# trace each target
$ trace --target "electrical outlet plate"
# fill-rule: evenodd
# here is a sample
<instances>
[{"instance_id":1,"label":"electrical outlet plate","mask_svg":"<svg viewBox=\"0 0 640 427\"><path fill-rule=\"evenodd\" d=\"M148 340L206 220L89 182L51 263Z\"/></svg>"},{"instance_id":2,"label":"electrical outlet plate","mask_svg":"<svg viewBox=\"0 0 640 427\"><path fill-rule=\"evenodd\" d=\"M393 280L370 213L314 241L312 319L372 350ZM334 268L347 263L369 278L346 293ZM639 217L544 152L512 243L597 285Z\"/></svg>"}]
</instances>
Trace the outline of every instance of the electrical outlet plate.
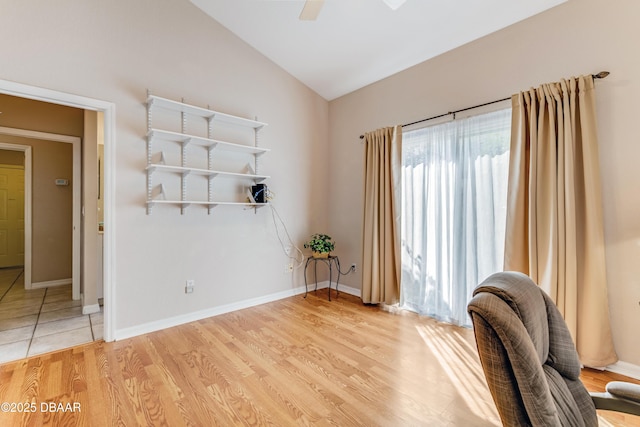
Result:
<instances>
[{"instance_id":1,"label":"electrical outlet plate","mask_svg":"<svg viewBox=\"0 0 640 427\"><path fill-rule=\"evenodd\" d=\"M195 281L193 280L187 280L186 282L185 289L185 293L189 294L194 292Z\"/></svg>"},{"instance_id":2,"label":"electrical outlet plate","mask_svg":"<svg viewBox=\"0 0 640 427\"><path fill-rule=\"evenodd\" d=\"M293 264L291 263L287 263L289 264L285 264L284 269L284 273L287 274L293 272Z\"/></svg>"},{"instance_id":3,"label":"electrical outlet plate","mask_svg":"<svg viewBox=\"0 0 640 427\"><path fill-rule=\"evenodd\" d=\"M356 266L356 265L354 262L351 266L353 272L355 273L357 269Z\"/></svg>"}]
</instances>

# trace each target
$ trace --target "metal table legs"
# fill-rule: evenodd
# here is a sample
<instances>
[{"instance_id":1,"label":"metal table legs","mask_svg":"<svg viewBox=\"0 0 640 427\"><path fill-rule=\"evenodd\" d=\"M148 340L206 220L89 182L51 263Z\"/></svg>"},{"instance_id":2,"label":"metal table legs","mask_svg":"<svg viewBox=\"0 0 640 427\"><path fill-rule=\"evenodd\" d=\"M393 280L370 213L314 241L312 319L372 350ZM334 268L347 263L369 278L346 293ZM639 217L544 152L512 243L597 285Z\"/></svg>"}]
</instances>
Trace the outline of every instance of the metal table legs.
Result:
<instances>
[{"instance_id":1,"label":"metal table legs","mask_svg":"<svg viewBox=\"0 0 640 427\"><path fill-rule=\"evenodd\" d=\"M337 270L336 289L336 298L339 294L338 287L340 275L340 267L339 258L336 256L329 256L326 258L316 258L312 256L307 258L305 265L304 273L305 285L305 293L304 298L306 298L308 292L307 271L308 266L313 260L314 268L315 291L317 291L317 262L321 261L329 266L329 281L328 300L331 301L331 288L333 269L334 263Z\"/></svg>"}]
</instances>

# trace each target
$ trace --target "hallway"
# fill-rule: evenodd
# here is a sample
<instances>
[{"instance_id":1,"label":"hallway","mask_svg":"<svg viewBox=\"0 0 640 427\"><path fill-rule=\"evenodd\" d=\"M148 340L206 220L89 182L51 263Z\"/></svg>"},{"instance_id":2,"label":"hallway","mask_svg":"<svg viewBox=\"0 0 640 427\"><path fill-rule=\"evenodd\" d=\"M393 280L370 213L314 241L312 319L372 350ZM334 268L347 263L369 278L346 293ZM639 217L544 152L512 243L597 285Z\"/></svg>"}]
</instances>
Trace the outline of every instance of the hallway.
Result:
<instances>
[{"instance_id":1,"label":"hallway","mask_svg":"<svg viewBox=\"0 0 640 427\"><path fill-rule=\"evenodd\" d=\"M71 296L71 284L67 285L33 290L24 290L23 267L0 269L0 363L54 351L102 339L103 335L103 312L87 315L82 314L81 301L72 301Z\"/></svg>"}]
</instances>

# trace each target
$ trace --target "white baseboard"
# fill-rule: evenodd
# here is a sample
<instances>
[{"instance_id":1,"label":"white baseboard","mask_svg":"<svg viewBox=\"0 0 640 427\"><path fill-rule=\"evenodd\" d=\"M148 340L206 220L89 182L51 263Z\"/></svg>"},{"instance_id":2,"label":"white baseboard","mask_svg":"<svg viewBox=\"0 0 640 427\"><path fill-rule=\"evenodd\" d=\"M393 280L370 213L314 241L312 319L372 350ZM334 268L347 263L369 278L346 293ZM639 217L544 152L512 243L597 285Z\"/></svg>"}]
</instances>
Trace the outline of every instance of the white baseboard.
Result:
<instances>
[{"instance_id":1,"label":"white baseboard","mask_svg":"<svg viewBox=\"0 0 640 427\"><path fill-rule=\"evenodd\" d=\"M340 292L344 292L346 293L360 298L361 296L361 289L359 289L353 288L345 285L339 284L338 288Z\"/></svg>"},{"instance_id":2,"label":"white baseboard","mask_svg":"<svg viewBox=\"0 0 640 427\"><path fill-rule=\"evenodd\" d=\"M606 369L608 371L623 375L636 379L640 380L640 366L625 362L619 361L614 364L607 366Z\"/></svg>"},{"instance_id":3,"label":"white baseboard","mask_svg":"<svg viewBox=\"0 0 640 427\"><path fill-rule=\"evenodd\" d=\"M84 294L80 294L80 298L82 302L82 314L84 315L96 313L100 312L100 307L99 303L93 304L85 304L84 299Z\"/></svg>"},{"instance_id":4,"label":"white baseboard","mask_svg":"<svg viewBox=\"0 0 640 427\"><path fill-rule=\"evenodd\" d=\"M114 340L120 340L164 329L199 320L267 303L297 295L304 294L305 290L304 285L299 287L260 297L250 299L217 307L213 307L207 309L146 323L132 327L116 330L114 334ZM360 297L360 290L343 285L339 285L339 291ZM328 287L329 281L318 282L318 289L323 289ZM310 284L307 289L311 292L315 289L315 282L312 287ZM335 290L335 284L331 287Z\"/></svg>"},{"instance_id":5,"label":"white baseboard","mask_svg":"<svg viewBox=\"0 0 640 427\"><path fill-rule=\"evenodd\" d=\"M254 298L225 305L211 308L155 321L142 324L137 326L116 330L114 334L115 340L120 340L152 332L207 318L263 304L275 301L300 294L305 292L304 287L299 287L290 290L279 292L261 297ZM319 282L318 289L322 285Z\"/></svg>"},{"instance_id":6,"label":"white baseboard","mask_svg":"<svg viewBox=\"0 0 640 427\"><path fill-rule=\"evenodd\" d=\"M338 287L339 292L343 292L354 296L361 297L361 290L344 285L340 283ZM325 281L321 282L318 282L318 289L323 289L328 287L329 281ZM312 292L315 288L315 283L308 285L309 292ZM332 282L331 287L334 291L336 287L334 282ZM304 292L304 288L302 288L302 292Z\"/></svg>"},{"instance_id":7,"label":"white baseboard","mask_svg":"<svg viewBox=\"0 0 640 427\"><path fill-rule=\"evenodd\" d=\"M92 304L90 305L83 305L82 308L82 313L83 315L96 313L100 312L100 305L98 304Z\"/></svg>"},{"instance_id":8,"label":"white baseboard","mask_svg":"<svg viewBox=\"0 0 640 427\"><path fill-rule=\"evenodd\" d=\"M49 281L39 282L32 282L31 287L31 289L40 289L50 287L54 287L59 286L68 285L72 284L72 280L73 279L70 278L66 279L61 279Z\"/></svg>"}]
</instances>

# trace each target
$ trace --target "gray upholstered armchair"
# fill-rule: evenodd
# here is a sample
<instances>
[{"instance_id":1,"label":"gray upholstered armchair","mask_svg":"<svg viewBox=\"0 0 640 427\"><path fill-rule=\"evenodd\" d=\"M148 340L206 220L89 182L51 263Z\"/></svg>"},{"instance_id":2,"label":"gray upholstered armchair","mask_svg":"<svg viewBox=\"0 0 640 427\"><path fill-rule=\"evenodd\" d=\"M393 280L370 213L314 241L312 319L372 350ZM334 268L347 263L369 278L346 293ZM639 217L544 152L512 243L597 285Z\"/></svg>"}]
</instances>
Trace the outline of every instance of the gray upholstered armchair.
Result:
<instances>
[{"instance_id":1,"label":"gray upholstered armchair","mask_svg":"<svg viewBox=\"0 0 640 427\"><path fill-rule=\"evenodd\" d=\"M607 386L608 393L589 393L579 379L581 367L572 339L564 321L551 299L526 275L512 271L493 274L475 289L474 296L467 306L472 319L479 354L488 385L504 426L598 426L596 408L620 411L640 415L640 386L633 384L614 382Z\"/></svg>"}]
</instances>

